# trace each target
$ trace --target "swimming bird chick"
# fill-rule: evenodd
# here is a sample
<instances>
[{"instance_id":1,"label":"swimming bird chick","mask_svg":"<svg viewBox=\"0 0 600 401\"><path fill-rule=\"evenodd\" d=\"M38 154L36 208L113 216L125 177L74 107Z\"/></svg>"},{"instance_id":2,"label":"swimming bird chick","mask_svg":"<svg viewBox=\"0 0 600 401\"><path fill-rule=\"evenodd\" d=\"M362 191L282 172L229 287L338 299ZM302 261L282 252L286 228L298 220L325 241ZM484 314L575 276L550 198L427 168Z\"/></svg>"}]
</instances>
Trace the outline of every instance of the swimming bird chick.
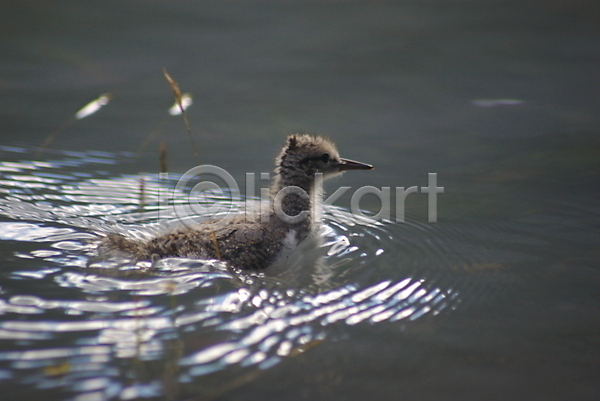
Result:
<instances>
[{"instance_id":1,"label":"swimming bird chick","mask_svg":"<svg viewBox=\"0 0 600 401\"><path fill-rule=\"evenodd\" d=\"M148 241L132 240L116 234L109 235L102 240L101 248L112 250L116 249L130 254L138 260L155 260L168 257L181 257L224 260L241 269L262 269L270 265L281 255L289 251L316 230L320 219L315 211L321 207L322 197L318 172L325 179L342 173L348 170L369 170L374 168L370 165L341 158L334 144L325 138L303 134L288 136L286 144L276 159L275 175L270 188L271 203L268 218L257 216L240 214L228 219L206 221L189 228L185 228L159 236Z\"/></svg>"}]
</instances>

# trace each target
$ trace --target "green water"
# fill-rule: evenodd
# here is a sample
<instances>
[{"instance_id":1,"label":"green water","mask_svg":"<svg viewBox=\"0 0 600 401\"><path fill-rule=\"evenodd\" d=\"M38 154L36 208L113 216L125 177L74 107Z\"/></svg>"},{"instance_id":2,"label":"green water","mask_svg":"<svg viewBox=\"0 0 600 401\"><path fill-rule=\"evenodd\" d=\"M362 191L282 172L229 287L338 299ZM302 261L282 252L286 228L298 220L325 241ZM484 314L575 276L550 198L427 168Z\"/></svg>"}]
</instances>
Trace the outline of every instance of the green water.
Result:
<instances>
[{"instance_id":1,"label":"green water","mask_svg":"<svg viewBox=\"0 0 600 401\"><path fill-rule=\"evenodd\" d=\"M5 399L286 399L598 399L600 276L598 268L600 143L598 114L599 10L595 2L343 2L321 3L265 2L219 3L113 1L100 3L6 2L0 8L0 93L0 381ZM183 118L167 114L174 97L161 72L163 66L193 100L188 117L200 163L224 167L243 188L245 173L269 172L286 135L299 130L327 135L338 144L342 156L373 164L376 170L345 175L325 185L329 194L341 186L352 187L325 212L322 243L305 243L286 264L261 274L240 275L216 261L170 260L153 267L96 259L93 240L108 230L146 236L178 221L176 213L159 202L161 194L172 193L179 177L196 163ZM350 211L352 193L364 185L391 188L391 221L353 220ZM445 193L438 195L437 224L428 223L428 195L410 194L405 203L406 223L396 223L395 187L427 186L428 173L435 173ZM75 120L74 113L106 92L111 100L94 114ZM363 197L359 207L375 215L381 202L371 195ZM169 174L160 177L159 144L165 141ZM267 183L256 181L255 194Z\"/></svg>"}]
</instances>

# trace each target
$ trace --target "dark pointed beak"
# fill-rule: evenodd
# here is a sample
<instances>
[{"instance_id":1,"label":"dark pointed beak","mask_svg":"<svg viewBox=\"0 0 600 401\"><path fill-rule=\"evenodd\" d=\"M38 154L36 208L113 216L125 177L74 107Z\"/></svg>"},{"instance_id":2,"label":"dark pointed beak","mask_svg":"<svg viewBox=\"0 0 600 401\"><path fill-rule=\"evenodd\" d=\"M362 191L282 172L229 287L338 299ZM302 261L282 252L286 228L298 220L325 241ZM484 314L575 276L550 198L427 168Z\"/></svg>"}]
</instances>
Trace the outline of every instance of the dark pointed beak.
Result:
<instances>
[{"instance_id":1,"label":"dark pointed beak","mask_svg":"<svg viewBox=\"0 0 600 401\"><path fill-rule=\"evenodd\" d=\"M339 166L339 171L356 170L372 170L374 166L367 164L347 159L343 159L340 159L341 162Z\"/></svg>"}]
</instances>

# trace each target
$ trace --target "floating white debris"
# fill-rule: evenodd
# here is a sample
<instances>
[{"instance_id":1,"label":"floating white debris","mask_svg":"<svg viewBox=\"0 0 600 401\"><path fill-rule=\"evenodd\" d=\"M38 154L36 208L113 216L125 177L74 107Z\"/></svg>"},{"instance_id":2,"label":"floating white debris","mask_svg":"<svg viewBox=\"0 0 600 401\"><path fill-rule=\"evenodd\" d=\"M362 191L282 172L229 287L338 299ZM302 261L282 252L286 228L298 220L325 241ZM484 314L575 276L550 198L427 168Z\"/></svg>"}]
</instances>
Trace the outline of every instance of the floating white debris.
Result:
<instances>
[{"instance_id":1,"label":"floating white debris","mask_svg":"<svg viewBox=\"0 0 600 401\"><path fill-rule=\"evenodd\" d=\"M107 104L110 100L112 96L110 93L105 93L82 108L75 114L75 119L82 119L96 112L101 108Z\"/></svg>"},{"instance_id":2,"label":"floating white debris","mask_svg":"<svg viewBox=\"0 0 600 401\"><path fill-rule=\"evenodd\" d=\"M193 100L191 94L189 93L185 93L181 95L181 107L182 107L184 111L191 105L193 104ZM183 114L182 113L182 111L177 101L173 104L173 105L169 110L169 114L174 116Z\"/></svg>"},{"instance_id":3,"label":"floating white debris","mask_svg":"<svg viewBox=\"0 0 600 401\"><path fill-rule=\"evenodd\" d=\"M509 106L522 104L526 101L518 99L510 99L507 98L503 99L482 99L472 100L472 104L479 107L483 107L487 108L502 105L509 105Z\"/></svg>"}]
</instances>

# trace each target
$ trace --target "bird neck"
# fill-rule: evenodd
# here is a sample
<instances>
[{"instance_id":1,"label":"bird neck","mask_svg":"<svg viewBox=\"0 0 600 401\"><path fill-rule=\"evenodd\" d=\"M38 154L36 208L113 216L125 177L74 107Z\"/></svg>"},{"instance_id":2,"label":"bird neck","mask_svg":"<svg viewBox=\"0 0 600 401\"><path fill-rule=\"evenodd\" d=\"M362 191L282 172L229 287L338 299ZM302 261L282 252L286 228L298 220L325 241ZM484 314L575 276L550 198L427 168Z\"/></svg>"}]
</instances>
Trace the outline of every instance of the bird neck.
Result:
<instances>
[{"instance_id":1,"label":"bird neck","mask_svg":"<svg viewBox=\"0 0 600 401\"><path fill-rule=\"evenodd\" d=\"M305 178L301 179L297 176L288 176L277 173L270 188L271 206L271 214L276 216L276 208L280 206L281 210L287 216L296 216L305 211L309 214L304 219L296 224L305 225L311 228L320 221L323 196L323 180L322 175L309 179Z\"/></svg>"}]
</instances>

